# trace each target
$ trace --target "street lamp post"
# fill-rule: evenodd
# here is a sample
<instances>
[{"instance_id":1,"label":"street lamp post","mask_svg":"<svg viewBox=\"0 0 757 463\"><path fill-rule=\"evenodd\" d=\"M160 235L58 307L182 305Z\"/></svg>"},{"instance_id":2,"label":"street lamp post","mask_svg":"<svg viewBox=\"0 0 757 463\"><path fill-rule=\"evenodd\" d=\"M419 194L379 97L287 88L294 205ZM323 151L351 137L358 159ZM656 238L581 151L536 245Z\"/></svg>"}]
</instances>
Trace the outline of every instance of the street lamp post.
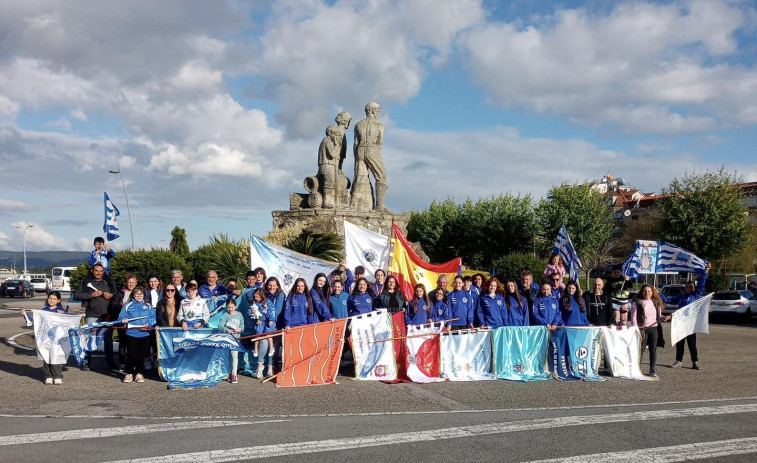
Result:
<instances>
[{"instance_id":1,"label":"street lamp post","mask_svg":"<svg viewBox=\"0 0 757 463\"><path fill-rule=\"evenodd\" d=\"M22 236L23 238L23 249L24 267L24 271L23 276L25 277L28 275L27 270L27 262L26 247L25 234L28 229L33 227L34 226L30 224L23 228ZM21 227L17 225L14 225L15 228L21 230Z\"/></svg>"},{"instance_id":2,"label":"street lamp post","mask_svg":"<svg viewBox=\"0 0 757 463\"><path fill-rule=\"evenodd\" d=\"M125 184L118 161L116 161L117 165L117 170L109 170L108 172L112 174L118 174L121 180L126 203L129 220L131 236L132 249L134 252L135 248L134 239L133 226L131 214L130 206L128 198L125 187Z\"/></svg>"}]
</instances>

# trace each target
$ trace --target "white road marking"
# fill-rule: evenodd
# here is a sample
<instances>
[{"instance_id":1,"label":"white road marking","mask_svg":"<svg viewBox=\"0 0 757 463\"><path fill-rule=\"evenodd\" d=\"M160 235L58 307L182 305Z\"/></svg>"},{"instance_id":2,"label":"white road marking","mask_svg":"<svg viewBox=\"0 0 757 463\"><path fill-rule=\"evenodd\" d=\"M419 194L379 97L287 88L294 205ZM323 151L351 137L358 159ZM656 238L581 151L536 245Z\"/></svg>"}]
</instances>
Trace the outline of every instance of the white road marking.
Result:
<instances>
[{"instance_id":1,"label":"white road marking","mask_svg":"<svg viewBox=\"0 0 757 463\"><path fill-rule=\"evenodd\" d=\"M534 461L530 463L619 463L623 462L634 463L669 463L740 455L753 453L757 453L757 437L735 439L651 448L628 451L613 452Z\"/></svg>"},{"instance_id":2,"label":"white road marking","mask_svg":"<svg viewBox=\"0 0 757 463\"><path fill-rule=\"evenodd\" d=\"M24 346L20 345L14 341L17 337L34 333L34 331L26 331L28 332L23 332L15 335L10 338L5 342L13 347L23 350L31 351L35 351L37 349Z\"/></svg>"},{"instance_id":3,"label":"white road marking","mask_svg":"<svg viewBox=\"0 0 757 463\"><path fill-rule=\"evenodd\" d=\"M757 412L757 404L742 404L717 407L700 407L687 409L655 410L613 414L563 417L498 423L475 425L414 432L407 432L339 439L276 444L230 449L197 452L119 461L110 463L161 463L228 462L333 451L461 438L562 427L592 425L623 422L633 422L699 416Z\"/></svg>"},{"instance_id":4,"label":"white road marking","mask_svg":"<svg viewBox=\"0 0 757 463\"><path fill-rule=\"evenodd\" d=\"M57 441L88 439L117 436L141 434L157 432L167 432L180 430L195 429L258 424L289 421L290 420L268 420L255 422L237 421L197 421L164 423L139 425L120 427L80 429L65 431L51 432L5 436L0 436L0 446Z\"/></svg>"}]
</instances>

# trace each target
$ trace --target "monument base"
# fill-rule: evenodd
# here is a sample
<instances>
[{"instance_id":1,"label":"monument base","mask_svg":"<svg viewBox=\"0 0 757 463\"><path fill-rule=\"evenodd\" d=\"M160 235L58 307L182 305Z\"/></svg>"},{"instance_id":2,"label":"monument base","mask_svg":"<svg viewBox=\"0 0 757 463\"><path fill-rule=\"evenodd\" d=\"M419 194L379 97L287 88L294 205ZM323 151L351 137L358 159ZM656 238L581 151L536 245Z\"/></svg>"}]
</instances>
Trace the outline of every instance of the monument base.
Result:
<instances>
[{"instance_id":1,"label":"monument base","mask_svg":"<svg viewBox=\"0 0 757 463\"><path fill-rule=\"evenodd\" d=\"M390 236L393 222L405 233L411 213L393 214L376 211L358 211L335 209L298 209L300 210L278 211L272 211L274 231L284 228L300 226L315 233L334 233L342 237L344 236L343 219L356 225L375 232Z\"/></svg>"}]
</instances>

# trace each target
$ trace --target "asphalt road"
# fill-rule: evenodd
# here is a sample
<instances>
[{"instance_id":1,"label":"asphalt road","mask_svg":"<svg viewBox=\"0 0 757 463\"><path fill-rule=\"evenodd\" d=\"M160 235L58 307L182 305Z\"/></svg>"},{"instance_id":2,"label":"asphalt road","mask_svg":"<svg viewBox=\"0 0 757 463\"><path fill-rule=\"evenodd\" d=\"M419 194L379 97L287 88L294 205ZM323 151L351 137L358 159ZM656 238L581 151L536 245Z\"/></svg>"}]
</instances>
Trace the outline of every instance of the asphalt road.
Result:
<instances>
[{"instance_id":1,"label":"asphalt road","mask_svg":"<svg viewBox=\"0 0 757 463\"><path fill-rule=\"evenodd\" d=\"M27 331L17 310L0 309L0 441L0 461L114 461L137 458L141 461L244 461L261 457L275 461L449 461L534 461L575 457L575 461L651 461L682 461L683 457L708 461L757 461L757 341L757 324L724 319L711 325L711 335L698 337L702 371L665 368L673 362L674 348L659 350L659 382L638 382L615 379L597 383L547 381L527 384L498 381L468 383L392 384L353 381L347 376L339 376L337 385L284 389L243 376L237 385L225 383L205 390L171 391L153 375L143 384L121 384L118 376L106 370L82 372L72 366L67 367L63 386L43 386L40 364L35 353L7 344L9 338ZM31 336L22 334L14 339L19 346L33 346ZM0 299L7 307L20 301Z\"/></svg>"}]
</instances>

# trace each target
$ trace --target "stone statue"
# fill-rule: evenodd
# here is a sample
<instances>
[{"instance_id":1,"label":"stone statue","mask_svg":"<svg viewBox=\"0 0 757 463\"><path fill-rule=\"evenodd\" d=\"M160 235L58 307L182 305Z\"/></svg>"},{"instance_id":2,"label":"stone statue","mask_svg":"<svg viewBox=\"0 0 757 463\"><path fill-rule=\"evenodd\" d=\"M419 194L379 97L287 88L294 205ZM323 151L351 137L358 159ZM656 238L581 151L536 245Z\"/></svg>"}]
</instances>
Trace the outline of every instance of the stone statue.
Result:
<instances>
[{"instance_id":1,"label":"stone statue","mask_svg":"<svg viewBox=\"0 0 757 463\"><path fill-rule=\"evenodd\" d=\"M335 119L336 125L332 124L327 127L326 134L319 147L318 154L318 176L306 178L304 183L306 188L310 193L308 200L308 206L312 208L319 208L332 209L341 204L347 205L349 201L349 192L350 182L341 169L347 150L346 131L349 127L352 116L346 112L340 112Z\"/></svg>"},{"instance_id":2,"label":"stone statue","mask_svg":"<svg viewBox=\"0 0 757 463\"><path fill-rule=\"evenodd\" d=\"M385 206L385 195L388 188L386 175L381 155L383 141L384 125L378 121L380 106L376 101L367 104L365 108L366 118L355 124L354 135L355 174L353 181L350 205L355 210L367 210L374 209L380 212L392 213ZM376 183L375 196L375 207L371 183L369 176L369 171L373 174Z\"/></svg>"}]
</instances>

